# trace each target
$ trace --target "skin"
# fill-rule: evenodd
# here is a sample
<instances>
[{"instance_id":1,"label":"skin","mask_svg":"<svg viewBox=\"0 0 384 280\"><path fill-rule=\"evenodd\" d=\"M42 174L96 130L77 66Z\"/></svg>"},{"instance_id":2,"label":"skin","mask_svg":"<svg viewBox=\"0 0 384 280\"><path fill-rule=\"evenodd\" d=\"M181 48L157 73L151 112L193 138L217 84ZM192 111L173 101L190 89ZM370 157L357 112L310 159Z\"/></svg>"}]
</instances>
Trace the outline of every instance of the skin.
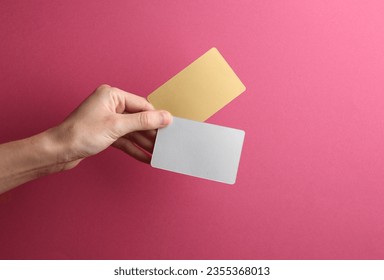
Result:
<instances>
[{"instance_id":1,"label":"skin","mask_svg":"<svg viewBox=\"0 0 384 280\"><path fill-rule=\"evenodd\" d=\"M98 153L110 146L116 147L138 160L146 163L150 162L156 135L156 129L167 126L173 120L169 112L154 110L153 106L143 98L107 85L101 85L85 100L60 124L41 133L28 138L3 144L0 145L0 194L24 183L49 174L71 169L78 165L82 160Z\"/></svg>"}]
</instances>

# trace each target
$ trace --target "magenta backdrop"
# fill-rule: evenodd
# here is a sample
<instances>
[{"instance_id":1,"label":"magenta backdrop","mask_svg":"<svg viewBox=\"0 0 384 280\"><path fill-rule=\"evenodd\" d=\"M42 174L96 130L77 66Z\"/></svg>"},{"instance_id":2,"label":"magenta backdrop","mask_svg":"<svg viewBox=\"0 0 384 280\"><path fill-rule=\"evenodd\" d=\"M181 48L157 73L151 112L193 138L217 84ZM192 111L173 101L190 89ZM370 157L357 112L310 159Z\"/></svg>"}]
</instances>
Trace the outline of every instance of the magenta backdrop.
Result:
<instances>
[{"instance_id":1,"label":"magenta backdrop","mask_svg":"<svg viewBox=\"0 0 384 280\"><path fill-rule=\"evenodd\" d=\"M9 259L311 259L380 259L384 258L384 4L382 0L309 1L84 1L27 1L1 0L0 5L0 65L1 82L0 105L0 143L32 135L58 123L102 82L145 96L210 48L217 46L247 87L247 91L207 121L246 130L246 137L236 185L231 186L154 169L138 162L112 148L83 162L74 170L40 179L0 196L0 258Z\"/></svg>"}]
</instances>

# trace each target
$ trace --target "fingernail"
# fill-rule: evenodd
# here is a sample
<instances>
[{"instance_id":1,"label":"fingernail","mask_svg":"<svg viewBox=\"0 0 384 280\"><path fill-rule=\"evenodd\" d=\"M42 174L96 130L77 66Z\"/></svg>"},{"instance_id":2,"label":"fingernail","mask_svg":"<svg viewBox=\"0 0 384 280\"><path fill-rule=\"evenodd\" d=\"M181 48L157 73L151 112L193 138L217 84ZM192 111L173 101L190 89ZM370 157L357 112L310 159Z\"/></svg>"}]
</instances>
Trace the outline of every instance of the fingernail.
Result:
<instances>
[{"instance_id":1,"label":"fingernail","mask_svg":"<svg viewBox=\"0 0 384 280\"><path fill-rule=\"evenodd\" d=\"M162 111L161 114L162 118L162 122L161 124L165 126L166 125L170 124L172 120L172 117L170 113L166 111Z\"/></svg>"}]
</instances>

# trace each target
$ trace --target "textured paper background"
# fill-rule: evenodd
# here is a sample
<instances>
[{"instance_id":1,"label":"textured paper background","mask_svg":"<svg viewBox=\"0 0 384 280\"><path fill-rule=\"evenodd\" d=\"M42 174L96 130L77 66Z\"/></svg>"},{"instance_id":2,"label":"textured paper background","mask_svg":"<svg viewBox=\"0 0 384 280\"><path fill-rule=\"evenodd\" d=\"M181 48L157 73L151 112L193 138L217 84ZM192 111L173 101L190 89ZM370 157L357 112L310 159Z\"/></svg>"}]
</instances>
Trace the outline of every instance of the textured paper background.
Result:
<instances>
[{"instance_id":1,"label":"textured paper background","mask_svg":"<svg viewBox=\"0 0 384 280\"><path fill-rule=\"evenodd\" d=\"M0 105L0 141L7 141L36 133L58 123L100 83L107 83L146 96L212 46L217 47L247 87L247 91L210 119L211 123L242 129L247 132L236 187L157 170L139 163L113 149L83 162L74 170L32 182L0 197L0 258L171 259L217 259L346 258L351 259L384 258L384 78L384 2L379 0L365 1L280 0L274 1L101 1L18 1L2 0L0 4L0 72L1 82Z\"/></svg>"}]
</instances>

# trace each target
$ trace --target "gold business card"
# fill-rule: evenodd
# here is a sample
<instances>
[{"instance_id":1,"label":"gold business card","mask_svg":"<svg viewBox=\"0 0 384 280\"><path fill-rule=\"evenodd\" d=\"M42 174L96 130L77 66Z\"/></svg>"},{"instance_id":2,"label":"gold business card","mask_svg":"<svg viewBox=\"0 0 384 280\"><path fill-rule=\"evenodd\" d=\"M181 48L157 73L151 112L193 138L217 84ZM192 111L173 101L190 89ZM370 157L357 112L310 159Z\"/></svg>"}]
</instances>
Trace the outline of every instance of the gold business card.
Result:
<instances>
[{"instance_id":1,"label":"gold business card","mask_svg":"<svg viewBox=\"0 0 384 280\"><path fill-rule=\"evenodd\" d=\"M203 122L217 112L239 95L244 92L246 88L216 48L212 48L149 95L147 100L157 109L163 109L168 111L173 115L177 117Z\"/></svg>"}]
</instances>

